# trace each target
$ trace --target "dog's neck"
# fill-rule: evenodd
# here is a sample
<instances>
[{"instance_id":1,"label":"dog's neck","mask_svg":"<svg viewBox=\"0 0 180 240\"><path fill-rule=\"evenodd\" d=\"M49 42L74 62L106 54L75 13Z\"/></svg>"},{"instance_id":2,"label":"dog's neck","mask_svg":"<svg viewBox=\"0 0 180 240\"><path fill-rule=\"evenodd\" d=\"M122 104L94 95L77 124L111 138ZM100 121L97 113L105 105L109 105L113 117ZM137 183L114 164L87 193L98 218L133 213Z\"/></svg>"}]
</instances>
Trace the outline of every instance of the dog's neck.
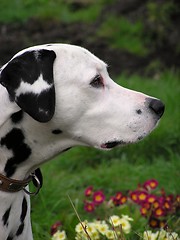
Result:
<instances>
[{"instance_id":1,"label":"dog's neck","mask_svg":"<svg viewBox=\"0 0 180 240\"><path fill-rule=\"evenodd\" d=\"M23 180L27 178L32 171L33 171L44 162L45 162L67 149L75 145L75 141L66 136L59 129L55 129L50 125L53 123L47 123L43 124L38 122L34 120L25 113L21 111L18 111L10 116L10 117L0 128L0 173L8 177L19 180Z\"/></svg>"},{"instance_id":2,"label":"dog's neck","mask_svg":"<svg viewBox=\"0 0 180 240\"><path fill-rule=\"evenodd\" d=\"M10 116L6 122L0 126L0 173L9 178L12 178L18 180L23 180L27 178L31 172L35 170L38 166L47 161L59 153L74 145L74 141L64 135L60 129L55 129L47 123L46 124L38 123L22 111L18 111ZM15 239L22 240L33 240L30 219L30 200L28 195L22 190L15 193L0 192L0 239L5 240Z\"/></svg>"},{"instance_id":3,"label":"dog's neck","mask_svg":"<svg viewBox=\"0 0 180 240\"><path fill-rule=\"evenodd\" d=\"M1 191L0 194L0 239L3 240L10 240L15 239L22 240L26 239L29 240L33 240L31 224L30 217L30 198L24 191L20 191L15 193L9 193Z\"/></svg>"}]
</instances>

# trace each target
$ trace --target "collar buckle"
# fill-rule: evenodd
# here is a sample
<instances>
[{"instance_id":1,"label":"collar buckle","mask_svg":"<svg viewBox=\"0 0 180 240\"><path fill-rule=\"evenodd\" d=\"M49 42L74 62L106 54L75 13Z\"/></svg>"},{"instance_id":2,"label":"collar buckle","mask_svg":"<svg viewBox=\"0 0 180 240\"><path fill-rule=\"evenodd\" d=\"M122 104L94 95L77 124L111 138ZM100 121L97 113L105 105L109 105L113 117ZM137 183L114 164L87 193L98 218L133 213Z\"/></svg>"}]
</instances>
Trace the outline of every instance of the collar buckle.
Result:
<instances>
[{"instance_id":1,"label":"collar buckle","mask_svg":"<svg viewBox=\"0 0 180 240\"><path fill-rule=\"evenodd\" d=\"M23 190L29 195L37 195L39 191L42 186L42 175L40 169L36 169L35 172L31 173L29 177L27 179L23 180L17 180L9 178L1 174L0 175L0 191L8 192L10 193L14 193ZM32 181L36 188L36 191L32 192L28 191L26 188L31 181Z\"/></svg>"}]
</instances>

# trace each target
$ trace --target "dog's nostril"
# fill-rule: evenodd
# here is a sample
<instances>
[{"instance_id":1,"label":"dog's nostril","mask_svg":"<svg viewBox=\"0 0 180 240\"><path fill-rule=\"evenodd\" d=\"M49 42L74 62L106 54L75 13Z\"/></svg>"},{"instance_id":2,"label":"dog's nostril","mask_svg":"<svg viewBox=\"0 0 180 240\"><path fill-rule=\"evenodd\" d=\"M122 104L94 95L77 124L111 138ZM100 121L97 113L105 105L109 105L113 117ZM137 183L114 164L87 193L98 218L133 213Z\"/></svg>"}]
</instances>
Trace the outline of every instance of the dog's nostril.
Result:
<instances>
[{"instance_id":1,"label":"dog's nostril","mask_svg":"<svg viewBox=\"0 0 180 240\"><path fill-rule=\"evenodd\" d=\"M160 118L162 116L164 112L165 106L160 100L156 99L152 99L149 104L149 108L152 109Z\"/></svg>"}]
</instances>

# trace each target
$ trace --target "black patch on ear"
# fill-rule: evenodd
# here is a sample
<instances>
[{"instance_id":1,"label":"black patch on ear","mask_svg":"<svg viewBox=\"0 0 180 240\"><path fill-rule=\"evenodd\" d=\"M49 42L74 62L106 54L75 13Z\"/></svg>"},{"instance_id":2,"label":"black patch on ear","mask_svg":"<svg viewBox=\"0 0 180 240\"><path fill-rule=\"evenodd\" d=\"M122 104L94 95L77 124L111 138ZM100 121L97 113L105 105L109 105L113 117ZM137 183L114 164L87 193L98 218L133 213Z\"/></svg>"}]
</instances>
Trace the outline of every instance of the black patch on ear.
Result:
<instances>
[{"instance_id":1,"label":"black patch on ear","mask_svg":"<svg viewBox=\"0 0 180 240\"><path fill-rule=\"evenodd\" d=\"M10 61L1 72L0 82L3 86L7 88L11 98L26 112L32 117L36 120L40 122L47 122L53 117L55 109L55 91L53 77L53 65L56 55L54 51L43 49L39 50L33 50L25 52L22 54L17 56ZM36 93L36 89L32 89L32 91L27 91L20 89L20 93L17 94L16 91L20 86L22 82L27 83L31 85L35 83L39 78L42 74L42 79L49 85L48 88L44 89L39 86L38 93Z\"/></svg>"},{"instance_id":2,"label":"black patch on ear","mask_svg":"<svg viewBox=\"0 0 180 240\"><path fill-rule=\"evenodd\" d=\"M21 110L11 115L11 118L12 122L16 124L20 122L23 118L23 111Z\"/></svg>"},{"instance_id":3,"label":"black patch on ear","mask_svg":"<svg viewBox=\"0 0 180 240\"><path fill-rule=\"evenodd\" d=\"M28 158L31 154L31 150L29 147L24 141L25 138L23 133L20 129L16 128L13 128L6 136L2 138L0 142L2 146L6 146L8 150L9 149L12 150L13 154L13 156L12 157L8 159L7 163L6 163L4 171L6 172L6 176L9 177L11 177L14 173L18 165L28 159Z\"/></svg>"},{"instance_id":4,"label":"black patch on ear","mask_svg":"<svg viewBox=\"0 0 180 240\"><path fill-rule=\"evenodd\" d=\"M63 133L62 132L62 130L58 129L54 129L56 130L52 130L52 133L56 135L59 134Z\"/></svg>"}]
</instances>

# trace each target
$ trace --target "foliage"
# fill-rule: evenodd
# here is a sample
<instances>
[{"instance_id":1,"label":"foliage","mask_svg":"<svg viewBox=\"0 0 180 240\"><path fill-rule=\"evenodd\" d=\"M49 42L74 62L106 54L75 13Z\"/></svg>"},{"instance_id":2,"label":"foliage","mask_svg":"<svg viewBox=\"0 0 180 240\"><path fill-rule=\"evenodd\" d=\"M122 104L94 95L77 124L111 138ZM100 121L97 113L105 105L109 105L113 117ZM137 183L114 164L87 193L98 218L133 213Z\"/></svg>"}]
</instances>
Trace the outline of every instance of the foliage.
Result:
<instances>
[{"instance_id":1,"label":"foliage","mask_svg":"<svg viewBox=\"0 0 180 240\"><path fill-rule=\"evenodd\" d=\"M21 0L1 0L0 17L0 22L24 21L30 18L50 19L59 20L63 22L70 22L79 21L90 22L94 21L99 14L103 4L105 0L98 1L96 4L89 4L85 7L79 10L73 10L69 1L58 0L58 1L54 0L50 1L46 0L29 0L25 1ZM6 9L6 11L3 10Z\"/></svg>"},{"instance_id":2,"label":"foliage","mask_svg":"<svg viewBox=\"0 0 180 240\"><path fill-rule=\"evenodd\" d=\"M143 24L141 21L137 21L133 23L128 20L127 18L123 17L109 16L108 18L102 25L98 31L98 35L107 39L110 46L121 49L127 50L132 53L142 56L147 54L148 50L145 45L145 38L143 35Z\"/></svg>"},{"instance_id":3,"label":"foliage","mask_svg":"<svg viewBox=\"0 0 180 240\"><path fill-rule=\"evenodd\" d=\"M149 73L153 67L153 69L158 67L162 68L165 63L166 67L170 61L174 65L178 65L178 54L180 51L179 34L179 29L175 26L179 24L179 12L178 3L172 0L158 1L143 1L137 5L132 2L134 1L125 1L121 3L115 0L100 0L96 1L90 0L54 0L50 1L44 0L29 0L25 1L21 0L1 0L0 17L0 23L26 22L31 23L31 19L37 19L44 24L43 29L46 29L46 22L51 21L58 23L67 24L73 30L72 23L78 23L87 26L88 37L80 41L84 45L90 42L95 44L103 40L109 47L122 50L127 53L138 56L140 58L145 57L147 62L149 57L155 59L155 61L149 63ZM168 52L174 60L167 59L166 48ZM73 37L68 35L65 40L69 42L69 38ZM59 40L55 38L55 42ZM161 60L159 63L159 57Z\"/></svg>"},{"instance_id":4,"label":"foliage","mask_svg":"<svg viewBox=\"0 0 180 240\"><path fill-rule=\"evenodd\" d=\"M175 6L172 0L168 1L164 1L164 3L159 3L159 4L155 1L149 1L147 4L147 20L152 28L156 29L156 31L159 35L159 40L162 40L163 35L166 33L167 29L167 26L169 29L171 22L171 15L175 10L176 12Z\"/></svg>"}]
</instances>

